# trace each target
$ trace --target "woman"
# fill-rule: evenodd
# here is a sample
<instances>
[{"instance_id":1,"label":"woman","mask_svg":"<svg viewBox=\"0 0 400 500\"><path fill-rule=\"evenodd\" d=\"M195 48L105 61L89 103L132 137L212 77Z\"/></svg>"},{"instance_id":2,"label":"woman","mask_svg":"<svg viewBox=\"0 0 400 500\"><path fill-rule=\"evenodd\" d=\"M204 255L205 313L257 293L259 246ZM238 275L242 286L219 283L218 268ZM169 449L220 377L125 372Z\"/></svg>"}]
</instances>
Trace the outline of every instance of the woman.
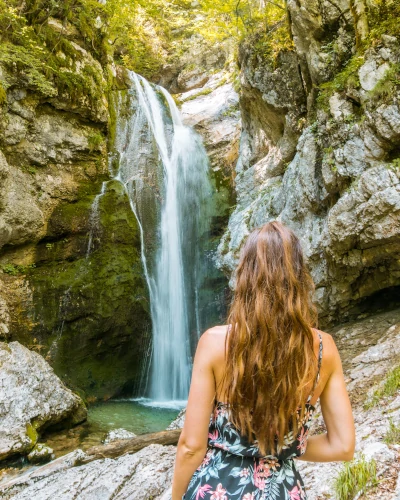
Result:
<instances>
[{"instance_id":1,"label":"woman","mask_svg":"<svg viewBox=\"0 0 400 500\"><path fill-rule=\"evenodd\" d=\"M318 318L312 300L314 286L304 260L299 240L291 230L278 221L273 221L252 232L246 241L236 273L236 286L227 326L216 326L203 334L197 347L184 427L178 445L172 491L172 500L254 500L281 499L298 500L307 498L303 481L295 466L294 459L321 462L350 460L354 455L355 433L351 407L346 389L339 353L331 336L313 328ZM308 429L319 397L327 433L308 437Z\"/></svg>"}]
</instances>

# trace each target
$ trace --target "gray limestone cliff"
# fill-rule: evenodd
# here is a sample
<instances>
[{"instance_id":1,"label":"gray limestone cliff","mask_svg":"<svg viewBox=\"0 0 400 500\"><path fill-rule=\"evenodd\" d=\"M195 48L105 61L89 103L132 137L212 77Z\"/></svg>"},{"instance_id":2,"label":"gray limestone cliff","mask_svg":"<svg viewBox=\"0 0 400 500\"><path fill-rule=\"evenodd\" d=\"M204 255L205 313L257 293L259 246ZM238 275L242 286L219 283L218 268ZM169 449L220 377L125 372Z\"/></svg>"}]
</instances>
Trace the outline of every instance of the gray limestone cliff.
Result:
<instances>
[{"instance_id":1,"label":"gray limestone cliff","mask_svg":"<svg viewBox=\"0 0 400 500\"><path fill-rule=\"evenodd\" d=\"M236 184L237 203L219 247L219 264L229 276L235 267L242 242L252 229L276 218L290 226L300 236L316 287L315 299L320 313L321 327L356 317L366 311L390 308L399 303L400 270L398 257L400 246L400 100L399 74L400 48L397 26L373 3L366 14L355 15L352 2L344 1L339 3L307 1L304 6L290 0L288 10L293 48L279 51L273 58L268 50L268 37L262 33L254 34L240 45L239 58L241 84L240 105L242 124L239 161L236 166Z\"/></svg>"}]
</instances>

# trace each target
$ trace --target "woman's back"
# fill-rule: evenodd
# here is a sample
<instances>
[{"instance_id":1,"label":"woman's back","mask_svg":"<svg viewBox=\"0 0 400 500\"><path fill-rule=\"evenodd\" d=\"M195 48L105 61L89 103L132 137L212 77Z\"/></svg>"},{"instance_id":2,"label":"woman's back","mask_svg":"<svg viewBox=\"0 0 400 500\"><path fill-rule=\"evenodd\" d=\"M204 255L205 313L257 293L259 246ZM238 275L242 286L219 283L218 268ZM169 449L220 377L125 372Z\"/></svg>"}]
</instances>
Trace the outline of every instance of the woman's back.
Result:
<instances>
[{"instance_id":1,"label":"woman's back","mask_svg":"<svg viewBox=\"0 0 400 500\"><path fill-rule=\"evenodd\" d=\"M229 328L225 325L212 328L203 334L197 346L185 422L178 446L173 486L173 500L216 500L306 499L305 488L294 459L317 461L349 460L354 454L354 424L339 354L331 336L312 327L317 324L315 307L312 301L313 283L304 261L299 240L290 229L275 220L254 231L248 236L236 273L235 291L228 318ZM327 430L325 434L308 437L308 430L318 397Z\"/></svg>"},{"instance_id":2,"label":"woman's back","mask_svg":"<svg viewBox=\"0 0 400 500\"><path fill-rule=\"evenodd\" d=\"M213 366L216 385L216 401L227 402L226 393L226 388L224 382L224 375L226 368L226 353L225 344L229 329L227 325L212 327L206 333L210 338L210 350L212 343L213 359ZM333 338L327 333L313 328L314 336L313 347L316 358L320 359L320 353L321 345L324 349L324 361L322 366L322 355L321 362L320 378L315 388L312 400L314 406L321 393L326 382L329 371L332 367L332 350ZM309 390L304 391L310 394L312 390L312 384L309 384ZM315 377L318 377L317 371Z\"/></svg>"},{"instance_id":3,"label":"woman's back","mask_svg":"<svg viewBox=\"0 0 400 500\"><path fill-rule=\"evenodd\" d=\"M202 494L208 492L216 498L255 500L265 498L273 500L283 498L306 498L303 481L294 464L293 459L303 455L306 449L309 429L315 409L314 405L315 393L320 381L320 372L323 356L323 333L315 331L318 367L313 386L306 404L306 411L297 433L288 433L280 450L274 454L261 454L256 442L251 442L233 425L229 418L229 404L226 400L224 388L217 394L213 413L210 420L208 436L208 450L202 462L193 475L184 498L186 500L195 500ZM215 366L214 372L216 380L216 386L220 388L224 380L225 356L224 341L228 331L227 327L216 327L207 332L214 349L213 355Z\"/></svg>"}]
</instances>

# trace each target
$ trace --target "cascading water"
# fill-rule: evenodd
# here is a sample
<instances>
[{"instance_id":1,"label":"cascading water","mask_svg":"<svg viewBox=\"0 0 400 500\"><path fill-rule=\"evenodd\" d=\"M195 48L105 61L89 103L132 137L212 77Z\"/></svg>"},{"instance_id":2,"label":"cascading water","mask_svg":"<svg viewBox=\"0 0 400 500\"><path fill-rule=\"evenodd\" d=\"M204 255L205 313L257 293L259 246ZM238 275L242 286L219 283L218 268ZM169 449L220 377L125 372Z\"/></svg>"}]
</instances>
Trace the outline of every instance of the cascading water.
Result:
<instances>
[{"instance_id":1,"label":"cascading water","mask_svg":"<svg viewBox=\"0 0 400 500\"><path fill-rule=\"evenodd\" d=\"M208 227L209 220L207 205L211 199L211 189L208 176L208 160L200 137L191 129L183 125L179 112L173 99L165 89L151 84L135 73L131 73L132 87L129 93L128 106L122 95L118 96L115 148L118 157L116 178L125 185L132 207L140 226L142 246L142 258L149 290L153 333L152 356L145 373L142 393L150 398L154 404L175 405L187 398L191 368L191 337L198 336L201 328L198 300L200 282L199 275L204 268L204 258L201 254L201 240Z\"/></svg>"}]
</instances>

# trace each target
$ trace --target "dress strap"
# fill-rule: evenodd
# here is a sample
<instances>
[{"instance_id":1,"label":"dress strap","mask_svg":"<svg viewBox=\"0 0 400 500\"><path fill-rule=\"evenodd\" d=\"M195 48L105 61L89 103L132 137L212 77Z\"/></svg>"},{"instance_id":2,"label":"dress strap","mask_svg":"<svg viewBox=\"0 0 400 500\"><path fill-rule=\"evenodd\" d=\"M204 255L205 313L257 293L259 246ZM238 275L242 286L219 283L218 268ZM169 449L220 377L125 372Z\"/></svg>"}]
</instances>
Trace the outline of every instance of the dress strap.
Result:
<instances>
[{"instance_id":1,"label":"dress strap","mask_svg":"<svg viewBox=\"0 0 400 500\"><path fill-rule=\"evenodd\" d=\"M322 337L320 333L321 332L318 332L319 340L319 347L318 366L317 375L314 381L313 387L311 393L307 399L307 403L311 400L314 394L314 391L319 381L320 377L320 371L322 359L323 347Z\"/></svg>"}]
</instances>

